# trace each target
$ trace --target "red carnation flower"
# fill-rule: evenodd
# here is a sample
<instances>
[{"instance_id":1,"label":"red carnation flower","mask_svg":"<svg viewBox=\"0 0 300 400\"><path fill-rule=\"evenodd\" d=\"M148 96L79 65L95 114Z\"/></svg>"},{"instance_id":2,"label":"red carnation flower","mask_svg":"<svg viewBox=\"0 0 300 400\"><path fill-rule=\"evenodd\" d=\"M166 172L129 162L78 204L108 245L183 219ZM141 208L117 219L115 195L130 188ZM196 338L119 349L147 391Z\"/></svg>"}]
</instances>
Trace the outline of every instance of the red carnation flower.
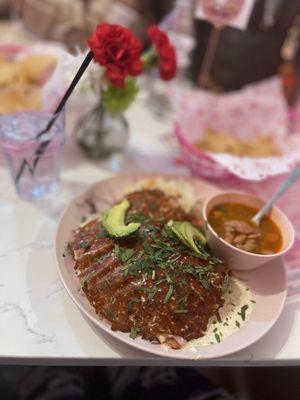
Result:
<instances>
[{"instance_id":1,"label":"red carnation flower","mask_svg":"<svg viewBox=\"0 0 300 400\"><path fill-rule=\"evenodd\" d=\"M124 81L127 75L135 76L142 72L142 62L140 57L141 55L142 45L139 39L133 35L131 31L127 28L122 26L108 24L107 22L102 24L98 25L94 32L88 40L88 44L94 55L94 60L107 69L106 74L107 79L113 84L120 87L124 87Z\"/></svg>"},{"instance_id":2,"label":"red carnation flower","mask_svg":"<svg viewBox=\"0 0 300 400\"><path fill-rule=\"evenodd\" d=\"M165 80L169 80L173 78L176 74L177 67L176 58L176 53L174 47L170 42L167 34L156 25L152 25L148 28L147 32L150 39L157 52L158 56L158 65L160 72L161 78Z\"/></svg>"}]
</instances>

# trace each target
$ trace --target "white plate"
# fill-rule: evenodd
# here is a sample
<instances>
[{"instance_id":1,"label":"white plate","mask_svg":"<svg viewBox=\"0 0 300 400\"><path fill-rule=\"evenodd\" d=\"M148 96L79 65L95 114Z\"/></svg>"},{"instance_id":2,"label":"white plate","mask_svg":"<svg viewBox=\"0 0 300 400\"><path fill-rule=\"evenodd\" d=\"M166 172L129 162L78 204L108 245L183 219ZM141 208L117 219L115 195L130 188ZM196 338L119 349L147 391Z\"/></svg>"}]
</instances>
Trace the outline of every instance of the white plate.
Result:
<instances>
[{"instance_id":1,"label":"white plate","mask_svg":"<svg viewBox=\"0 0 300 400\"><path fill-rule=\"evenodd\" d=\"M56 255L59 274L66 289L72 299L78 307L92 322L112 336L133 347L161 356L185 359L214 358L227 355L243 349L255 342L270 330L280 315L283 308L286 296L286 279L283 261L279 258L255 270L246 272L237 272L238 277L246 280L256 302L247 322L236 332L219 343L198 348L196 352L189 349L169 350L160 345L154 344L140 338L130 339L129 334L111 330L109 323L98 316L83 293L78 291L79 282L74 270L74 263L70 256L63 257L66 244L72 237L72 232L80 223L82 215L88 215L88 205L79 206L87 199L91 199L96 205L100 212L122 198L124 191L139 179L146 175L132 174L133 175L120 176L102 181L94 185L83 194L72 201L64 212L59 223L56 235ZM195 199L204 199L220 190L198 179L188 178L176 178L190 182L195 194Z\"/></svg>"}]
</instances>

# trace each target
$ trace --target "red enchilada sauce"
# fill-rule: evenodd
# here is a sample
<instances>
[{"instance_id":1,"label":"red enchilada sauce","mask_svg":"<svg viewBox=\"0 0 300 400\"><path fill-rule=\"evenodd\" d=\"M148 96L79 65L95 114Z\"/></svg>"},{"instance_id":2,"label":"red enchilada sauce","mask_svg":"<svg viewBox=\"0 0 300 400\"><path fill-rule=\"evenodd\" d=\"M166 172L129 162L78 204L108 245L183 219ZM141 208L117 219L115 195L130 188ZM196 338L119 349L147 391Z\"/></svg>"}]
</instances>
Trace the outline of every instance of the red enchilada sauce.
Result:
<instances>
[{"instance_id":1,"label":"red enchilada sauce","mask_svg":"<svg viewBox=\"0 0 300 400\"><path fill-rule=\"evenodd\" d=\"M232 202L228 202L216 206L211 210L208 216L208 221L214 231L226 241L236 247L249 252L265 255L270 254L275 254L281 250L283 243L283 239L280 231L276 224L269 216L265 216L261 221L259 225L254 224L251 220L258 210L250 206L239 203Z\"/></svg>"},{"instance_id":2,"label":"red enchilada sauce","mask_svg":"<svg viewBox=\"0 0 300 400\"><path fill-rule=\"evenodd\" d=\"M224 292L227 286L230 273L229 268L203 248L201 258L184 246L166 230L166 224L170 219L186 221L193 221L192 216L185 213L174 197L166 196L161 190L142 190L126 196L131 205L126 217L126 222L142 222L138 232L122 239L114 239L106 235L100 222L95 220L76 230L74 238L70 245L71 253L75 261L75 269L81 283L81 287L93 307L98 314L110 321L112 330L129 332L132 339L139 335L152 342L159 342L163 341L173 348L181 348L179 337L188 341L203 335L212 316L218 317L218 311L224 302Z\"/></svg>"}]
</instances>

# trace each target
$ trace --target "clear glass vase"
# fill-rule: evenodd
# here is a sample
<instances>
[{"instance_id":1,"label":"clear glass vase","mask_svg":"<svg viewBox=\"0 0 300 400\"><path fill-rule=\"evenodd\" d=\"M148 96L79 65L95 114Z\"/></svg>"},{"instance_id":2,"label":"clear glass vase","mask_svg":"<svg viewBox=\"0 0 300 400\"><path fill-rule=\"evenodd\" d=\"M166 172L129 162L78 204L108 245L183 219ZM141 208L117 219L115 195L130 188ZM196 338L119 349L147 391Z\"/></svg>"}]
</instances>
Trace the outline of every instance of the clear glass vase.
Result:
<instances>
[{"instance_id":1,"label":"clear glass vase","mask_svg":"<svg viewBox=\"0 0 300 400\"><path fill-rule=\"evenodd\" d=\"M92 109L79 123L76 130L76 138L79 145L83 150L87 156L93 159L103 160L107 160L113 156L119 156L124 152L129 138L129 126L127 121L123 114L119 114L113 115L106 111L101 102L97 106Z\"/></svg>"}]
</instances>

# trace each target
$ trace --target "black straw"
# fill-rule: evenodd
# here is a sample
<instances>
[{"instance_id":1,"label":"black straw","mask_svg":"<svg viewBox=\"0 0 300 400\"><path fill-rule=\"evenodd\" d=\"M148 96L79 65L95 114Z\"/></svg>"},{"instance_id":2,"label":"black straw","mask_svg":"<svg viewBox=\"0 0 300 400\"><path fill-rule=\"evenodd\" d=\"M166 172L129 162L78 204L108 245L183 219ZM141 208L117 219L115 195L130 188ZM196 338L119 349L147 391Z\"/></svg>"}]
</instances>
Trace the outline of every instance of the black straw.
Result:
<instances>
[{"instance_id":1,"label":"black straw","mask_svg":"<svg viewBox=\"0 0 300 400\"><path fill-rule=\"evenodd\" d=\"M63 109L66 103L77 84L93 58L93 52L89 51L81 65L63 97L59 103L47 125L43 130L36 135L36 139L40 138L50 130ZM32 167L26 159L23 160L15 179L15 182L18 183L27 165L32 176L33 175L36 167L42 155L51 141L51 138L49 140L42 142L36 150L35 153L35 157Z\"/></svg>"}]
</instances>

